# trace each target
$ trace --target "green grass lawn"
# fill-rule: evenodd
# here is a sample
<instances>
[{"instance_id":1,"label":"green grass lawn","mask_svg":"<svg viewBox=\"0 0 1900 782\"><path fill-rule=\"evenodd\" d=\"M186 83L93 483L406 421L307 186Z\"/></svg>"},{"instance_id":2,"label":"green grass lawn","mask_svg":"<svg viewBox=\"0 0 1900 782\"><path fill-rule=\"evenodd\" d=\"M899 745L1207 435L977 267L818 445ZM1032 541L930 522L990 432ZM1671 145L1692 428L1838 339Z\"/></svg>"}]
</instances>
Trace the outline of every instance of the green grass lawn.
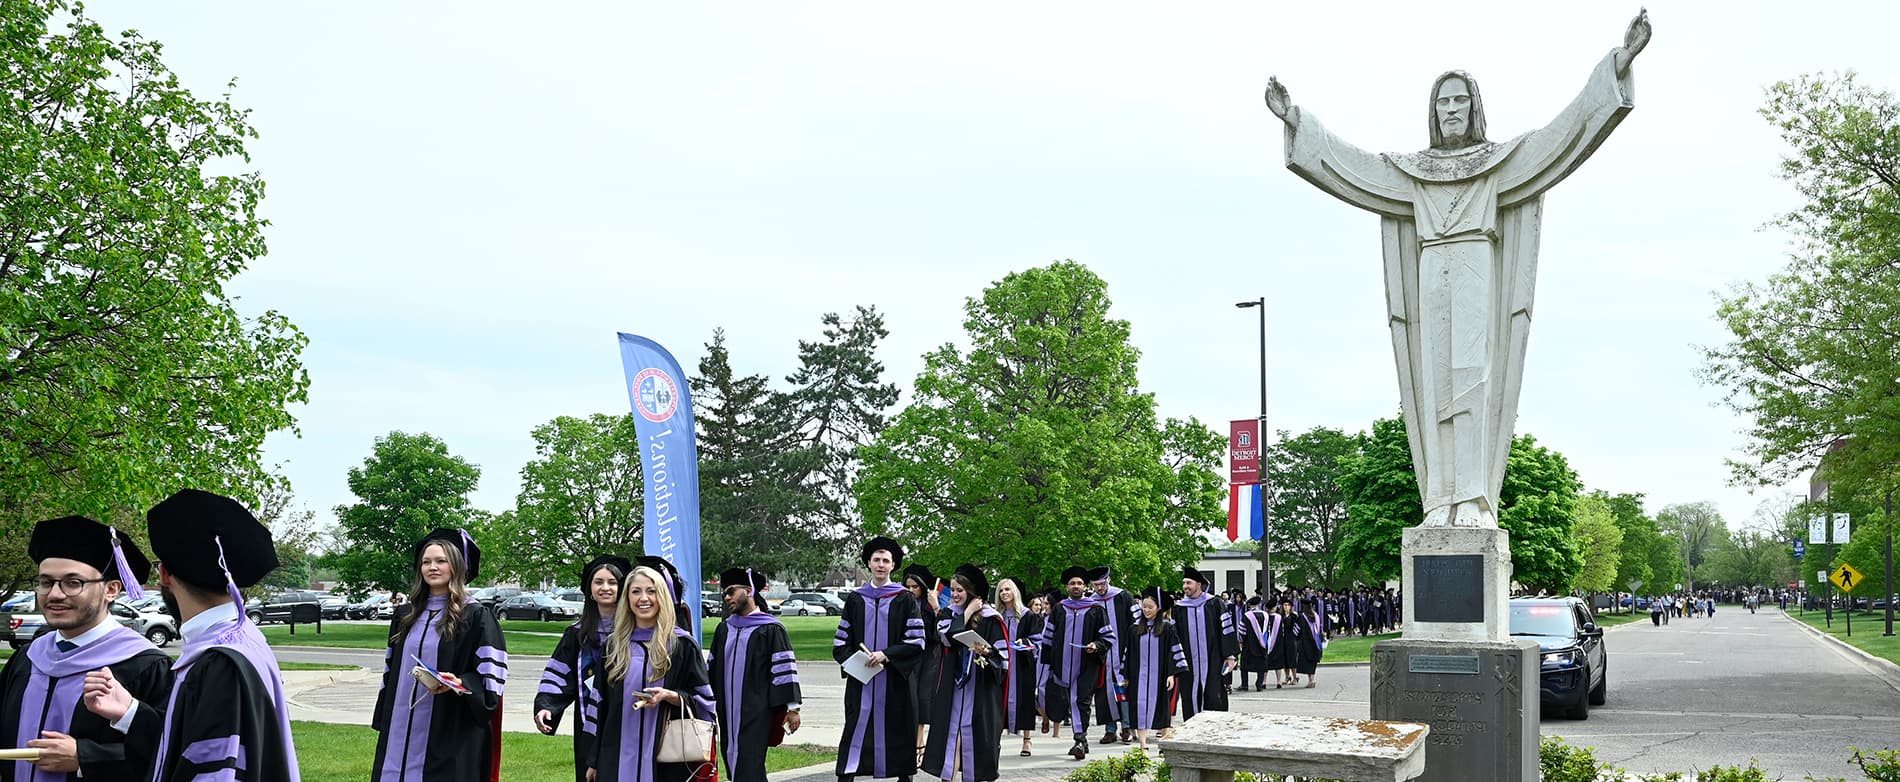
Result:
<instances>
[{"instance_id":1,"label":"green grass lawn","mask_svg":"<svg viewBox=\"0 0 1900 782\"><path fill-rule=\"evenodd\" d=\"M839 617L781 617L798 660L832 660L831 647ZM540 636L523 634L546 633L547 648L551 650L559 635L570 622L546 622L515 620L501 621L504 632L509 633L509 650L514 653L545 654L549 652L520 652L515 646L517 637L535 638ZM719 623L719 618L709 617L702 621L702 641L709 644ZM300 629L299 638L303 636L304 631Z\"/></svg>"},{"instance_id":2,"label":"green grass lawn","mask_svg":"<svg viewBox=\"0 0 1900 782\"><path fill-rule=\"evenodd\" d=\"M291 661L278 661L279 671L349 671L364 670L361 666L338 664L295 662Z\"/></svg>"},{"instance_id":3,"label":"green grass lawn","mask_svg":"<svg viewBox=\"0 0 1900 782\"><path fill-rule=\"evenodd\" d=\"M1856 611L1852 615L1853 635L1847 636L1848 621L1841 611L1834 612L1832 627L1828 626L1826 614L1820 611L1808 611L1804 613L1790 613L1789 616L1862 650L1900 665L1900 635L1889 637L1881 636L1884 629L1884 612Z\"/></svg>"},{"instance_id":4,"label":"green grass lawn","mask_svg":"<svg viewBox=\"0 0 1900 782\"><path fill-rule=\"evenodd\" d=\"M1595 620L1600 628L1607 628L1639 621L1648 621L1649 617L1648 613L1634 614L1621 613L1617 614L1606 614L1596 614Z\"/></svg>"},{"instance_id":5,"label":"green grass lawn","mask_svg":"<svg viewBox=\"0 0 1900 782\"><path fill-rule=\"evenodd\" d=\"M261 628L268 642L273 645L377 649L385 648L388 644L388 626L381 624L342 624L328 623L320 634L314 625L297 625L295 635L290 634L290 627L283 625L267 625ZM504 628L508 649L512 654L547 656L558 642L558 637L522 632L510 632L508 628ZM541 624L516 622L511 624Z\"/></svg>"},{"instance_id":6,"label":"green grass lawn","mask_svg":"<svg viewBox=\"0 0 1900 782\"><path fill-rule=\"evenodd\" d=\"M1328 644L1322 655L1322 663L1346 663L1369 662L1372 645L1379 641L1400 638L1400 633L1394 632L1368 636L1343 636L1332 639Z\"/></svg>"},{"instance_id":7,"label":"green grass lawn","mask_svg":"<svg viewBox=\"0 0 1900 782\"><path fill-rule=\"evenodd\" d=\"M377 737L370 727L299 721L291 724L303 780L307 782L357 782L370 777ZM571 737L504 732L502 745L500 778L509 782L573 782ZM768 748L767 769L771 772L830 762L835 758L835 748L808 745Z\"/></svg>"}]
</instances>

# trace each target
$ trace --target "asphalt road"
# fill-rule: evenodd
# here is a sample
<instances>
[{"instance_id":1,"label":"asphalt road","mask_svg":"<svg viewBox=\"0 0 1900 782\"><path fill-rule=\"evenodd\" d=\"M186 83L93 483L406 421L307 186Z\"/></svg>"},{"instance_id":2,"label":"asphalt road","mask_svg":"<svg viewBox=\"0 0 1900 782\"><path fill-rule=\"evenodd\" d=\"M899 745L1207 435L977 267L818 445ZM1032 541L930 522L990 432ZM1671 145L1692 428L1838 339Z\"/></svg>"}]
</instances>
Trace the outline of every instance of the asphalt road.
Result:
<instances>
[{"instance_id":1,"label":"asphalt road","mask_svg":"<svg viewBox=\"0 0 1900 782\"><path fill-rule=\"evenodd\" d=\"M1593 708L1589 720L1542 719L1542 732L1595 748L1600 759L1636 772L1691 771L1758 759L1770 777L1858 777L1844 748L1900 746L1900 678L1835 647L1770 608L1753 615L1740 608L1722 607L1713 619L1682 619L1660 629L1645 622L1612 628L1606 634L1611 676L1607 706ZM380 650L279 648L280 659L365 666L370 672L289 673L293 718L367 724L383 656ZM1357 665L1321 668L1317 687L1233 694L1234 710L1365 719L1369 714L1370 668ZM836 744L842 729L842 687L835 664L805 662L800 664L805 698L803 729L789 740L795 743ZM1068 741L1038 735L1033 759L1017 758L1018 741L1005 737L1002 774L1028 776L1069 762L1059 756ZM546 658L511 658L510 693L532 692ZM509 730L532 731L528 697L511 697L505 704L504 725Z\"/></svg>"}]
</instances>

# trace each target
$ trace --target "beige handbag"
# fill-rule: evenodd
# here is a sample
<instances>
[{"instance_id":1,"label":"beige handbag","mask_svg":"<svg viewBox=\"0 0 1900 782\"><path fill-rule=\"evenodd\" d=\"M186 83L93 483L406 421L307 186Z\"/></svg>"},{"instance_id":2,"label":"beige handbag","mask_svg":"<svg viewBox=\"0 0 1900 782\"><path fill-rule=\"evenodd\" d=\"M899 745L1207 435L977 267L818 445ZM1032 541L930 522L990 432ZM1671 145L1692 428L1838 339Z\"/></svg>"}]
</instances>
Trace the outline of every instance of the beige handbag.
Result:
<instances>
[{"instance_id":1,"label":"beige handbag","mask_svg":"<svg viewBox=\"0 0 1900 782\"><path fill-rule=\"evenodd\" d=\"M657 760L661 762L698 764L712 761L715 724L708 720L695 719L692 714L690 694L681 691L680 696L683 717L664 721L661 727L660 744Z\"/></svg>"}]
</instances>

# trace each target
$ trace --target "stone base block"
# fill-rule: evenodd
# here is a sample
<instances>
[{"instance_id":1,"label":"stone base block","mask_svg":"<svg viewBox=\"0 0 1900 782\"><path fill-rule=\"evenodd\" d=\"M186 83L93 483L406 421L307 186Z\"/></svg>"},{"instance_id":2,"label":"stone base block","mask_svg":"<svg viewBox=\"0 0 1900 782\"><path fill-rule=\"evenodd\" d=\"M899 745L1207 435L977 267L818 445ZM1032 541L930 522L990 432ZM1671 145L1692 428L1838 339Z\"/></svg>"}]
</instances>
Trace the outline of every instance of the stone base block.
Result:
<instances>
[{"instance_id":1,"label":"stone base block","mask_svg":"<svg viewBox=\"0 0 1900 782\"><path fill-rule=\"evenodd\" d=\"M1508 600L1513 569L1508 532L1496 527L1418 527L1404 529L1402 536L1403 621L1405 638L1471 642L1502 641L1510 638Z\"/></svg>"},{"instance_id":2,"label":"stone base block","mask_svg":"<svg viewBox=\"0 0 1900 782\"><path fill-rule=\"evenodd\" d=\"M1403 638L1375 643L1372 653L1371 717L1376 720L1425 723L1431 727L1425 753L1425 772L1419 779L1429 782L1466 782L1470 780L1494 780L1498 782L1533 782L1539 778L1539 646L1524 639L1472 643Z\"/></svg>"}]
</instances>

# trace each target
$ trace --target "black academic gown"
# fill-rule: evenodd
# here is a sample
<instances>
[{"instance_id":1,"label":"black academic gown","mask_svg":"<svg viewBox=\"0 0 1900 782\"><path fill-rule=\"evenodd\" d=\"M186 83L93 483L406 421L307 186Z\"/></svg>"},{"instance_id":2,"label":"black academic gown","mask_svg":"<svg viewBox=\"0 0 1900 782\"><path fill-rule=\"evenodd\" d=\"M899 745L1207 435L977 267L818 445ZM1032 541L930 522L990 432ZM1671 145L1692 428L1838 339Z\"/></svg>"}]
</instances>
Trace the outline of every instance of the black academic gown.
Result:
<instances>
[{"instance_id":1,"label":"black academic gown","mask_svg":"<svg viewBox=\"0 0 1900 782\"><path fill-rule=\"evenodd\" d=\"M923 654L918 659L911 680L916 717L919 724L928 724L934 715L934 699L940 685L944 659L948 650L934 631L926 634ZM918 615L932 621L937 614L932 603L918 603Z\"/></svg>"},{"instance_id":2,"label":"black academic gown","mask_svg":"<svg viewBox=\"0 0 1900 782\"><path fill-rule=\"evenodd\" d=\"M239 613L228 620L213 624L188 641L173 668L173 686L169 697L159 702L138 702L126 736L126 755L157 758L151 779L161 782L222 778L219 773L242 767L245 782L297 782L301 779L281 690L281 676L272 653L261 633Z\"/></svg>"},{"instance_id":3,"label":"black academic gown","mask_svg":"<svg viewBox=\"0 0 1900 782\"><path fill-rule=\"evenodd\" d=\"M782 726L787 705L801 702L802 696L796 659L783 623L766 612L756 611L750 614L729 617L716 628L712 644L709 676L718 707L718 743L732 782L763 782L766 778L766 752L775 727Z\"/></svg>"},{"instance_id":4,"label":"black academic gown","mask_svg":"<svg viewBox=\"0 0 1900 782\"><path fill-rule=\"evenodd\" d=\"M1186 656L1172 622L1163 617L1158 630L1150 632L1145 623L1135 623L1131 628L1131 634L1122 644L1124 658L1123 669L1127 678L1127 701L1130 706L1130 729L1158 730L1170 727L1175 705L1177 677L1188 671Z\"/></svg>"},{"instance_id":5,"label":"black academic gown","mask_svg":"<svg viewBox=\"0 0 1900 782\"><path fill-rule=\"evenodd\" d=\"M1311 619L1302 615L1295 615L1286 622L1292 629L1292 639L1298 650L1297 657L1294 667L1297 673L1309 676L1315 674L1321 657L1321 638L1316 629L1317 619Z\"/></svg>"},{"instance_id":6,"label":"black academic gown","mask_svg":"<svg viewBox=\"0 0 1900 782\"><path fill-rule=\"evenodd\" d=\"M1221 679L1226 658L1237 658L1239 653L1238 638L1232 626L1232 617L1219 597L1203 593L1202 600L1181 599L1173 609L1173 620L1185 650L1191 670L1181 683L1181 715L1186 720L1203 711L1228 711L1228 699Z\"/></svg>"},{"instance_id":7,"label":"black academic gown","mask_svg":"<svg viewBox=\"0 0 1900 782\"><path fill-rule=\"evenodd\" d=\"M1026 613L1021 616L1011 639L1019 648L1014 649L1011 657L1009 678L1012 695L1006 701L1007 707L1004 717L1006 730L1013 733L1033 731L1037 727L1039 667L1034 639L1041 634L1046 618L1043 614Z\"/></svg>"},{"instance_id":8,"label":"black academic gown","mask_svg":"<svg viewBox=\"0 0 1900 782\"><path fill-rule=\"evenodd\" d=\"M940 610L935 631L947 653L933 707L922 772L949 781L958 773L968 782L987 782L998 779L1002 725L1003 686L1008 676L1007 638L1000 615L987 606L980 617L967 621L965 615L946 609ZM980 657L953 637L968 629L979 633L991 648L991 653Z\"/></svg>"},{"instance_id":9,"label":"black academic gown","mask_svg":"<svg viewBox=\"0 0 1900 782\"><path fill-rule=\"evenodd\" d=\"M1118 682L1122 676L1120 669L1124 656L1120 640L1129 634L1135 614L1133 594L1125 590L1115 589L1108 597L1100 599L1109 616L1110 623L1114 629L1114 636L1110 641L1109 668L1104 675L1103 686L1097 690L1095 697L1096 724L1106 726L1121 722L1121 707L1114 697Z\"/></svg>"},{"instance_id":10,"label":"black academic gown","mask_svg":"<svg viewBox=\"0 0 1900 782\"><path fill-rule=\"evenodd\" d=\"M637 630L632 637L628 675L621 681L613 681L605 663L595 681L602 694L598 740L596 744L594 763L597 782L683 782L693 777L700 764L658 762L659 741L665 721L682 718L686 711L681 705L669 704L633 709L633 691L659 686L677 693L690 703L694 719L712 719L715 709L707 668L698 643L678 629L667 649L670 664L664 676L655 677L644 647L653 630Z\"/></svg>"},{"instance_id":11,"label":"black academic gown","mask_svg":"<svg viewBox=\"0 0 1900 782\"><path fill-rule=\"evenodd\" d=\"M371 779L381 782L471 782L496 778L499 752L499 711L508 667L503 633L489 608L472 600L465 604L453 636L444 638L440 624L447 609L436 599L423 602L424 614L398 639L401 617L392 620L384 673L371 724L379 734ZM456 675L470 692L430 695L412 675L415 655L442 673Z\"/></svg>"},{"instance_id":12,"label":"black academic gown","mask_svg":"<svg viewBox=\"0 0 1900 782\"><path fill-rule=\"evenodd\" d=\"M1239 664L1242 673L1263 673L1269 671L1269 649L1266 641L1277 629L1271 617L1267 612L1256 609L1244 612L1237 626L1237 631L1241 638L1241 654ZM1243 687L1247 681L1243 676Z\"/></svg>"},{"instance_id":13,"label":"black academic gown","mask_svg":"<svg viewBox=\"0 0 1900 782\"><path fill-rule=\"evenodd\" d=\"M1299 648L1292 635L1293 617L1276 613L1271 618L1271 626L1268 631L1273 639L1274 644L1268 655L1268 669L1274 671L1282 671L1295 668L1298 662Z\"/></svg>"},{"instance_id":14,"label":"black academic gown","mask_svg":"<svg viewBox=\"0 0 1900 782\"><path fill-rule=\"evenodd\" d=\"M574 735L574 758L577 782L585 782L585 770L594 753L594 744L597 739L599 694L593 685L593 679L603 661L598 639L583 648L579 623L566 627L544 671L532 707L534 714L546 709L550 712L549 727L558 729L565 710L577 702L582 703L577 713Z\"/></svg>"},{"instance_id":15,"label":"black academic gown","mask_svg":"<svg viewBox=\"0 0 1900 782\"><path fill-rule=\"evenodd\" d=\"M919 658L923 655L926 632L925 620L917 614L918 604L900 585L891 584L881 587L864 586L848 594L833 645L834 660L841 664L862 649L885 652L888 662L867 684L841 672L846 684L844 697L845 725L841 736L836 771L837 776L891 778L916 774L915 738L919 722L911 682Z\"/></svg>"},{"instance_id":16,"label":"black academic gown","mask_svg":"<svg viewBox=\"0 0 1900 782\"><path fill-rule=\"evenodd\" d=\"M1100 603L1085 598L1081 601L1063 600L1051 608L1050 617L1040 644L1044 660L1050 664L1052 686L1066 687L1066 702L1052 702L1047 705L1052 720L1069 723L1074 734L1081 737L1089 725L1089 712L1108 663L1109 645L1113 631L1105 609ZM1097 648L1094 652L1087 651L1086 646L1092 644ZM1066 715L1059 717L1054 715L1065 711Z\"/></svg>"},{"instance_id":17,"label":"black academic gown","mask_svg":"<svg viewBox=\"0 0 1900 782\"><path fill-rule=\"evenodd\" d=\"M80 696L86 671L76 669L59 676L50 676L34 667L30 647L16 650L0 670L0 739L8 746L25 746L23 735L36 740L41 730L50 730L48 708L57 689L66 691L60 700L72 703L62 731L73 737L81 776L41 771L25 761L0 761L0 782L64 782L82 778L90 782L120 780L147 780L151 777L150 754L127 756L125 735L110 727L109 722L87 710ZM139 637L136 642L143 650L105 666L136 700L146 703L164 703L172 687L172 658ZM34 689L45 694L31 703L26 700L30 682L40 679ZM57 633L49 633L32 643L52 645L58 641ZM30 716L31 722L23 725L22 718Z\"/></svg>"}]
</instances>

